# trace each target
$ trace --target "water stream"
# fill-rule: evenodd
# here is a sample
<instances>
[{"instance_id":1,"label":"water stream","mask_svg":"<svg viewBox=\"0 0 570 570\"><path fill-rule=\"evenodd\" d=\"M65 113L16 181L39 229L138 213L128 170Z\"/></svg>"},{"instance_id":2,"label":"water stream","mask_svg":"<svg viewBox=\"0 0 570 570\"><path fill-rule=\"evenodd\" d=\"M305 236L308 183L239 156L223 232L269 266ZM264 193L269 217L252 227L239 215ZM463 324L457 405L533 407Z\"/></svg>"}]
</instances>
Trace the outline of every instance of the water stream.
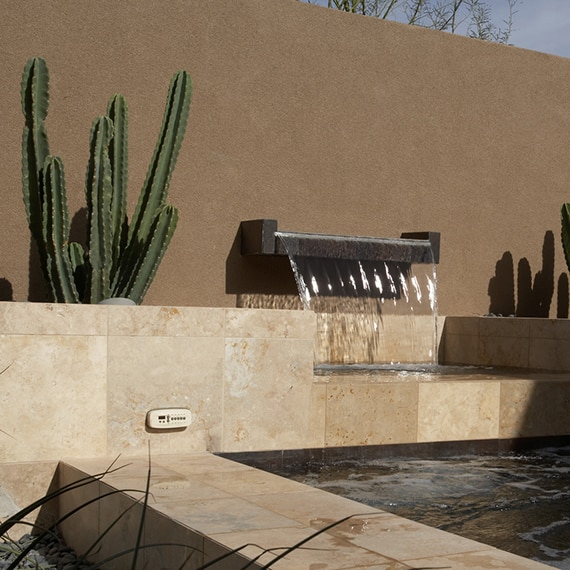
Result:
<instances>
[{"instance_id":1,"label":"water stream","mask_svg":"<svg viewBox=\"0 0 570 570\"><path fill-rule=\"evenodd\" d=\"M436 264L423 264L413 264L397 261L373 260L359 260L330 257L325 258L291 253L290 240L295 240L297 234L276 232L288 254L303 307L317 313L317 334L315 352L315 364L330 364L334 365L359 364L430 363L436 362L437 328Z\"/></svg>"}]
</instances>

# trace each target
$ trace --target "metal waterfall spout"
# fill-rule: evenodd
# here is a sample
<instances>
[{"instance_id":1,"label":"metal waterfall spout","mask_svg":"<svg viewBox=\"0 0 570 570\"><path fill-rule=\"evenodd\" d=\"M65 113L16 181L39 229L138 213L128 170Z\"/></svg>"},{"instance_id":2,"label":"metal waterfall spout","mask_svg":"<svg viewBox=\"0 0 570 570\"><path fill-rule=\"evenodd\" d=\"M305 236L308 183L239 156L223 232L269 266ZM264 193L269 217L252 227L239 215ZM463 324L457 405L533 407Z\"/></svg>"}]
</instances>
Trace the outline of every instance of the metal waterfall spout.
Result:
<instances>
[{"instance_id":1,"label":"metal waterfall spout","mask_svg":"<svg viewBox=\"0 0 570 570\"><path fill-rule=\"evenodd\" d=\"M439 261L440 234L436 232L420 232L404 234L399 238L379 238L278 231L276 220L251 220L241 224L243 255L287 255L296 280L299 296L305 309L315 311L317 315L317 337L315 341L315 365L339 365L427 363L437 363L437 326L436 265Z\"/></svg>"}]
</instances>

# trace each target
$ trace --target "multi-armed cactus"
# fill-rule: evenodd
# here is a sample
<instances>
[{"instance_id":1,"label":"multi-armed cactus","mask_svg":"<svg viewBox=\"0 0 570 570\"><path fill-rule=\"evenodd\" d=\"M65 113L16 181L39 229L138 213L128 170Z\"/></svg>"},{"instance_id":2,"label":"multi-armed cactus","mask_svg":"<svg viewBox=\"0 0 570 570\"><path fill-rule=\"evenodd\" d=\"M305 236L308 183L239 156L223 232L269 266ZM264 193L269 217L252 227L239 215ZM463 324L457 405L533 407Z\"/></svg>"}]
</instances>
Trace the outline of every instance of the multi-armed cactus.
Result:
<instances>
[{"instance_id":1,"label":"multi-armed cactus","mask_svg":"<svg viewBox=\"0 0 570 570\"><path fill-rule=\"evenodd\" d=\"M22 83L22 108L26 119L23 136L23 191L29 227L38 247L42 270L49 285L52 301L95 303L114 297L126 297L139 304L150 286L177 224L178 210L166 202L169 184L187 124L191 94L191 80L185 71L177 72L171 81L163 123L150 166L130 226L126 214L126 195L128 156L127 147L128 112L124 98L119 93L110 100L106 115L95 120L91 131L89 160L86 177L87 227L86 252L81 244L69 242L69 223L63 167L60 158L50 155L45 120L47 116L49 96L49 77L45 60L33 57L25 66Z\"/></svg>"}]
</instances>

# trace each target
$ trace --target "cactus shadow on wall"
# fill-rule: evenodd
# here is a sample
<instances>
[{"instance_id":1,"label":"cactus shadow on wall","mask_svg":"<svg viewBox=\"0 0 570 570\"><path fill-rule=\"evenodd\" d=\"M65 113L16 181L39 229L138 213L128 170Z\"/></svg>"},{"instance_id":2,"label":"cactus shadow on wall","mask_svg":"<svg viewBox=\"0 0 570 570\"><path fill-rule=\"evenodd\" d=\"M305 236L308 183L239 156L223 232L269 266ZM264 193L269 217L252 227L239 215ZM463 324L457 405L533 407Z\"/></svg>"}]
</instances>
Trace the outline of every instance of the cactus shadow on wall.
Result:
<instances>
[{"instance_id":1,"label":"cactus shadow on wall","mask_svg":"<svg viewBox=\"0 0 570 570\"><path fill-rule=\"evenodd\" d=\"M496 263L495 274L489 281L488 292L490 298L489 313L497 315L502 315L506 316L514 314L515 310L514 273L514 267L513 258L511 252L507 251L503 255L501 259Z\"/></svg>"},{"instance_id":2,"label":"cactus shadow on wall","mask_svg":"<svg viewBox=\"0 0 570 570\"><path fill-rule=\"evenodd\" d=\"M11 282L5 278L0 278L0 301L13 301L13 290Z\"/></svg>"},{"instance_id":3,"label":"cactus shadow on wall","mask_svg":"<svg viewBox=\"0 0 570 570\"><path fill-rule=\"evenodd\" d=\"M30 246L28 280L28 301L33 302L46 302L48 298L46 286L46 282L42 273L41 265L36 243L32 236L30 239ZM74 241L84 245L87 228L87 210L83 207L76 212L73 217L70 226L70 241ZM0 286L0 300L12 300L3 298L4 291Z\"/></svg>"},{"instance_id":4,"label":"cactus shadow on wall","mask_svg":"<svg viewBox=\"0 0 570 570\"><path fill-rule=\"evenodd\" d=\"M500 260L496 263L495 274L489 281L488 293L490 298L489 313L504 316L514 315L520 317L549 317L554 291L554 254L555 248L554 233L550 230L545 233L542 251L542 268L535 274L533 279L531 267L528 259L524 257L519 260L517 267L516 294L515 300L515 285L514 262L511 252L505 252ZM558 280L557 305L557 318L568 318L568 280L566 274L561 274Z\"/></svg>"},{"instance_id":5,"label":"cactus shadow on wall","mask_svg":"<svg viewBox=\"0 0 570 570\"><path fill-rule=\"evenodd\" d=\"M37 249L37 245L34 239L30 236L29 260L28 269L28 301L33 302L47 302L47 294L45 282L41 268L39 254Z\"/></svg>"}]
</instances>

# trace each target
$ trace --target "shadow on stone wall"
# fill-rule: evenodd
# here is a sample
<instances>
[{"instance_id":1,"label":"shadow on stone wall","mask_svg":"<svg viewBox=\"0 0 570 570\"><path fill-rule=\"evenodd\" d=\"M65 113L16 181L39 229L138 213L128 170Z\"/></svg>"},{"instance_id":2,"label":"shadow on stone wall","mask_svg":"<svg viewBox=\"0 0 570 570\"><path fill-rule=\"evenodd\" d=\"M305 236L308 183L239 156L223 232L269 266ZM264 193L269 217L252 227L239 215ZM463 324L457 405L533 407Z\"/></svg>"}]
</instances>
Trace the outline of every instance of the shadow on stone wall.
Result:
<instances>
[{"instance_id":1,"label":"shadow on stone wall","mask_svg":"<svg viewBox=\"0 0 570 570\"><path fill-rule=\"evenodd\" d=\"M495 275L489 280L488 293L490 298L489 313L504 316L535 317L549 318L554 292L554 258L555 246L554 233L550 230L545 233L542 251L542 267L533 277L530 263L526 257L521 258L517 265L516 294L515 296L515 276L513 255L507 250L496 264ZM558 280L556 317L561 318L568 318L568 278L566 273L562 273Z\"/></svg>"},{"instance_id":2,"label":"shadow on stone wall","mask_svg":"<svg viewBox=\"0 0 570 570\"><path fill-rule=\"evenodd\" d=\"M526 398L526 409L518 427L518 437L526 438L533 437L564 437L570 433L570 383L557 380L550 381L546 380L533 383L532 389Z\"/></svg>"},{"instance_id":3,"label":"shadow on stone wall","mask_svg":"<svg viewBox=\"0 0 570 570\"><path fill-rule=\"evenodd\" d=\"M237 306L242 295L298 296L297 287L289 260L286 256L256 255L241 255L241 229L239 227L226 260L226 293L237 295Z\"/></svg>"}]
</instances>

